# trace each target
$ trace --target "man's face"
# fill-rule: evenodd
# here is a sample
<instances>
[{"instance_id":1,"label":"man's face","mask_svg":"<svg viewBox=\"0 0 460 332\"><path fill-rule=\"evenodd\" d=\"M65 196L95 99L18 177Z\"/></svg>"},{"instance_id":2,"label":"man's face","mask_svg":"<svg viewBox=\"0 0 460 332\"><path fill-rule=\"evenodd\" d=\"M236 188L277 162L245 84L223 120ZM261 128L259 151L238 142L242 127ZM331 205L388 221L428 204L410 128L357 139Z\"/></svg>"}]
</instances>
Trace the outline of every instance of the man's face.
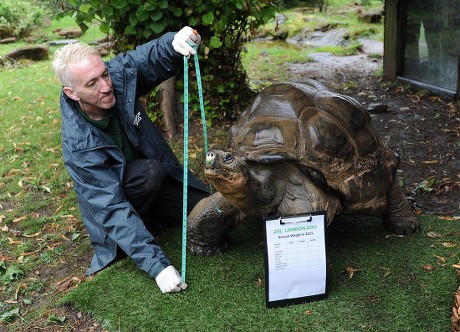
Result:
<instances>
[{"instance_id":1,"label":"man's face","mask_svg":"<svg viewBox=\"0 0 460 332\"><path fill-rule=\"evenodd\" d=\"M98 55L93 55L81 62L69 64L68 68L73 87L64 87L64 91L70 98L79 102L83 110L91 116L93 114L100 115L115 105L116 101L113 92L111 79L107 69L102 59Z\"/></svg>"}]
</instances>

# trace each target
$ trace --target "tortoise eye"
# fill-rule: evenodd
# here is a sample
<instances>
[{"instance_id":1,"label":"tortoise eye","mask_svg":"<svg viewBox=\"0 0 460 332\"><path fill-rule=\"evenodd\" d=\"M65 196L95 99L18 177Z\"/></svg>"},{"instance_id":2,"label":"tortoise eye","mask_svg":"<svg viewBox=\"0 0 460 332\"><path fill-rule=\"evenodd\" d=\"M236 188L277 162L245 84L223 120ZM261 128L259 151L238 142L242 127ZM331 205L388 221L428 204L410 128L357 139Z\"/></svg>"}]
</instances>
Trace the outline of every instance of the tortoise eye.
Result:
<instances>
[{"instance_id":1,"label":"tortoise eye","mask_svg":"<svg viewBox=\"0 0 460 332\"><path fill-rule=\"evenodd\" d=\"M224 163L231 163L234 159L234 157L230 154L226 154L228 155L225 155L222 159Z\"/></svg>"}]
</instances>

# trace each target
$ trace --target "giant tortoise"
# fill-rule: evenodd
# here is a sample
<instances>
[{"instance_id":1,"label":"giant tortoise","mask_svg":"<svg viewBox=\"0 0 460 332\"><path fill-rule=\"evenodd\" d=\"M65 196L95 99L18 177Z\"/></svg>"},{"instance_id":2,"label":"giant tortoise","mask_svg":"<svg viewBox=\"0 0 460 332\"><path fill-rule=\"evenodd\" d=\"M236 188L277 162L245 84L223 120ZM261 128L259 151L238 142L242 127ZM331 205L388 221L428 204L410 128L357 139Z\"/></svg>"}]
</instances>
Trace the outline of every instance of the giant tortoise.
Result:
<instances>
[{"instance_id":1,"label":"giant tortoise","mask_svg":"<svg viewBox=\"0 0 460 332\"><path fill-rule=\"evenodd\" d=\"M261 91L241 115L240 119L231 127L229 151L210 150L206 157L205 176L217 191L200 202L190 214L188 220L188 248L196 255L213 255L227 249L227 234L239 215L261 218L274 214L289 215L320 211L325 211L329 223L339 214L362 214L375 215L382 214L385 227L390 231L399 234L407 234L419 231L421 225L401 190L396 175L399 159L382 141L372 127L370 115L356 100L350 97L332 92L315 80L308 80L302 83L288 82L274 84Z\"/></svg>"}]
</instances>

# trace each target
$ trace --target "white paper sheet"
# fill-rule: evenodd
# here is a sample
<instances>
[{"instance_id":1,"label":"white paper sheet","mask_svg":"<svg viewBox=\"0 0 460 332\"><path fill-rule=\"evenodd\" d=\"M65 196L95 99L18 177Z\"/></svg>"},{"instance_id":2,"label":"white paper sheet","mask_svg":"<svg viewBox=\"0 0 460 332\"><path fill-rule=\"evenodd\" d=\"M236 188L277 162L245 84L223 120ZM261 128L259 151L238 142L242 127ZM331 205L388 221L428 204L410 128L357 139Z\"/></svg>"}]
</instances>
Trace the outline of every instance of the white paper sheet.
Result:
<instances>
[{"instance_id":1,"label":"white paper sheet","mask_svg":"<svg viewBox=\"0 0 460 332\"><path fill-rule=\"evenodd\" d=\"M325 215L321 214L283 217L266 221L266 258L268 278L267 298L268 302L302 298L326 294L326 272L327 268L325 240Z\"/></svg>"}]
</instances>

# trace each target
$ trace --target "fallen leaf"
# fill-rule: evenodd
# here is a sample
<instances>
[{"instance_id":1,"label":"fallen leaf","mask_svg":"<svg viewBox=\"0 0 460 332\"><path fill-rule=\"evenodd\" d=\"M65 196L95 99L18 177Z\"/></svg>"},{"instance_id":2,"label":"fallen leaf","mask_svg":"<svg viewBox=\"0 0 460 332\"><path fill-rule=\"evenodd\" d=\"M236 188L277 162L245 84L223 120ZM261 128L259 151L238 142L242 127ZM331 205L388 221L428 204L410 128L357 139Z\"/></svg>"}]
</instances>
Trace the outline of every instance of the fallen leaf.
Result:
<instances>
[{"instance_id":1,"label":"fallen leaf","mask_svg":"<svg viewBox=\"0 0 460 332\"><path fill-rule=\"evenodd\" d=\"M346 270L346 271L348 274L350 279L353 278L355 272L362 271L364 270L362 269L356 269L351 266L348 266Z\"/></svg>"},{"instance_id":2,"label":"fallen leaf","mask_svg":"<svg viewBox=\"0 0 460 332\"><path fill-rule=\"evenodd\" d=\"M390 269L382 267L380 268L384 270L383 276L384 278L386 277L391 273Z\"/></svg>"},{"instance_id":3,"label":"fallen leaf","mask_svg":"<svg viewBox=\"0 0 460 332\"><path fill-rule=\"evenodd\" d=\"M400 238L404 238L404 235L400 234L388 234L390 235L386 235L385 238L390 238L395 237Z\"/></svg>"},{"instance_id":4,"label":"fallen leaf","mask_svg":"<svg viewBox=\"0 0 460 332\"><path fill-rule=\"evenodd\" d=\"M20 290L20 289L24 288L25 289L27 288L27 284L26 283L22 283L16 288L14 300L15 299L17 302L18 298L18 294Z\"/></svg>"},{"instance_id":5,"label":"fallen leaf","mask_svg":"<svg viewBox=\"0 0 460 332\"><path fill-rule=\"evenodd\" d=\"M63 292L74 288L80 284L81 283L81 279L77 277L68 277L64 279L55 283L56 289L61 292Z\"/></svg>"},{"instance_id":6,"label":"fallen leaf","mask_svg":"<svg viewBox=\"0 0 460 332\"><path fill-rule=\"evenodd\" d=\"M78 239L81 235L81 233L73 233L71 237L71 240L74 241Z\"/></svg>"},{"instance_id":7,"label":"fallen leaf","mask_svg":"<svg viewBox=\"0 0 460 332\"><path fill-rule=\"evenodd\" d=\"M14 240L14 239L10 237L6 238L8 239L8 243L9 245L18 244L22 244L22 242L20 241Z\"/></svg>"},{"instance_id":8,"label":"fallen leaf","mask_svg":"<svg viewBox=\"0 0 460 332\"><path fill-rule=\"evenodd\" d=\"M27 218L26 216L24 216L20 217L15 219L14 218L12 222L15 223L16 223L23 220Z\"/></svg>"},{"instance_id":9,"label":"fallen leaf","mask_svg":"<svg viewBox=\"0 0 460 332\"><path fill-rule=\"evenodd\" d=\"M40 232L38 232L34 234L23 234L24 237L28 238L32 238L36 237L42 233Z\"/></svg>"},{"instance_id":10,"label":"fallen leaf","mask_svg":"<svg viewBox=\"0 0 460 332\"><path fill-rule=\"evenodd\" d=\"M448 242L443 242L442 244L444 247L449 248L456 247L457 245L456 243Z\"/></svg>"},{"instance_id":11,"label":"fallen leaf","mask_svg":"<svg viewBox=\"0 0 460 332\"><path fill-rule=\"evenodd\" d=\"M426 235L431 238L432 238L442 237L442 235L436 232L434 232L430 231L432 232L427 232L427 234Z\"/></svg>"},{"instance_id":12,"label":"fallen leaf","mask_svg":"<svg viewBox=\"0 0 460 332\"><path fill-rule=\"evenodd\" d=\"M53 323L64 324L65 320L66 322L66 317L64 316L56 316L53 314L51 314L48 318L47 323Z\"/></svg>"},{"instance_id":13,"label":"fallen leaf","mask_svg":"<svg viewBox=\"0 0 460 332\"><path fill-rule=\"evenodd\" d=\"M425 264L421 267L427 271L431 271L434 270L434 266L431 264Z\"/></svg>"},{"instance_id":14,"label":"fallen leaf","mask_svg":"<svg viewBox=\"0 0 460 332\"><path fill-rule=\"evenodd\" d=\"M436 257L444 263L446 262L445 258L441 256L435 255L435 257Z\"/></svg>"},{"instance_id":15,"label":"fallen leaf","mask_svg":"<svg viewBox=\"0 0 460 332\"><path fill-rule=\"evenodd\" d=\"M460 220L460 216L439 216L438 219L450 221Z\"/></svg>"},{"instance_id":16,"label":"fallen leaf","mask_svg":"<svg viewBox=\"0 0 460 332\"><path fill-rule=\"evenodd\" d=\"M54 212L56 215L63 207L63 205L60 205Z\"/></svg>"}]
</instances>

